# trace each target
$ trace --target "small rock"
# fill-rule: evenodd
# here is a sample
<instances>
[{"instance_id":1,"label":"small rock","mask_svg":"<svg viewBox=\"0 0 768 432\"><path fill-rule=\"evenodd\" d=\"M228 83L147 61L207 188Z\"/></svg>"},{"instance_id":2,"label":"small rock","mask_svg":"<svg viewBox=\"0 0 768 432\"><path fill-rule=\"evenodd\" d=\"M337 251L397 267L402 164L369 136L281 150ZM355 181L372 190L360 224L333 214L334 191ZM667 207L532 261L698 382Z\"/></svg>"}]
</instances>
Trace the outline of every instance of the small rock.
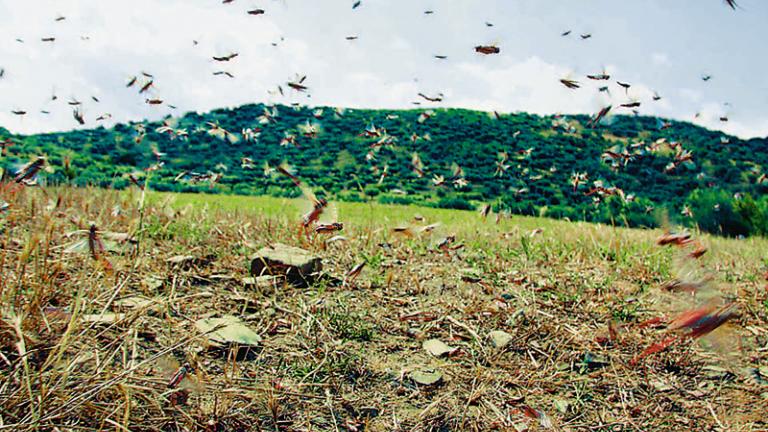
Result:
<instances>
[{"instance_id":1,"label":"small rock","mask_svg":"<svg viewBox=\"0 0 768 432\"><path fill-rule=\"evenodd\" d=\"M440 371L429 369L421 370L414 371L410 373L410 378L417 384L425 386L429 386L437 384L442 381L443 377L442 373Z\"/></svg>"},{"instance_id":2,"label":"small rock","mask_svg":"<svg viewBox=\"0 0 768 432\"><path fill-rule=\"evenodd\" d=\"M554 402L554 406L559 412L563 414L567 414L570 406L570 402L566 400L562 399L555 399Z\"/></svg>"},{"instance_id":3,"label":"small rock","mask_svg":"<svg viewBox=\"0 0 768 432\"><path fill-rule=\"evenodd\" d=\"M182 265L194 262L196 258L194 256L190 255L178 255L170 258L166 259L166 262L173 265Z\"/></svg>"},{"instance_id":4,"label":"small rock","mask_svg":"<svg viewBox=\"0 0 768 432\"><path fill-rule=\"evenodd\" d=\"M208 340L213 346L231 345L236 344L242 346L253 346L261 342L261 337L238 318L231 315L226 315L219 318L207 318L196 321L195 325L200 332L207 333Z\"/></svg>"},{"instance_id":5,"label":"small rock","mask_svg":"<svg viewBox=\"0 0 768 432\"><path fill-rule=\"evenodd\" d=\"M431 339L424 342L422 346L428 352L432 355L436 357L440 357L451 354L458 348L451 347L441 341L437 339Z\"/></svg>"},{"instance_id":6,"label":"small rock","mask_svg":"<svg viewBox=\"0 0 768 432\"><path fill-rule=\"evenodd\" d=\"M307 286L312 280L322 269L322 262L321 258L314 255L310 252L303 249L294 247L279 243L263 248L251 257L250 274L255 277L268 275L273 276L283 276L292 284L298 286Z\"/></svg>"},{"instance_id":7,"label":"small rock","mask_svg":"<svg viewBox=\"0 0 768 432\"><path fill-rule=\"evenodd\" d=\"M582 371L582 373L588 370L593 370L602 368L607 366L610 364L605 358L601 356L595 355L589 352L586 352L580 364Z\"/></svg>"},{"instance_id":8,"label":"small rock","mask_svg":"<svg viewBox=\"0 0 768 432\"><path fill-rule=\"evenodd\" d=\"M143 284L146 286L149 291L156 291L163 287L164 281L163 279L157 276L148 276L142 280Z\"/></svg>"},{"instance_id":9,"label":"small rock","mask_svg":"<svg viewBox=\"0 0 768 432\"><path fill-rule=\"evenodd\" d=\"M491 331L488 336L490 339L493 346L500 349L505 347L512 342L513 336L506 332L496 330L498 331Z\"/></svg>"}]
</instances>

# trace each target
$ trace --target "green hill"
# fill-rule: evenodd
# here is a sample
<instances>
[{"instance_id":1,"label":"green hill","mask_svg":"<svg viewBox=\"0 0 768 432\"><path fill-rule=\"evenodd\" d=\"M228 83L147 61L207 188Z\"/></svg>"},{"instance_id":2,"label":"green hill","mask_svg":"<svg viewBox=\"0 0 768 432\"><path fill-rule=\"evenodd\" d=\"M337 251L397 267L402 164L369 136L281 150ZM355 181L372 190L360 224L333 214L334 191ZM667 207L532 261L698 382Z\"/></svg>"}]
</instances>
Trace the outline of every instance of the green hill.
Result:
<instances>
[{"instance_id":1,"label":"green hill","mask_svg":"<svg viewBox=\"0 0 768 432\"><path fill-rule=\"evenodd\" d=\"M171 131L162 132L162 122L120 124L114 127L26 136L10 136L15 142L2 162L7 169L26 161L33 155L46 154L55 172L46 175L46 182L123 188L131 185L124 174L144 170L157 162L152 147L162 152L163 167L152 174L151 188L164 191L188 191L283 196L300 193L284 176L264 174L264 162L273 167L287 161L299 177L320 193L345 201L375 200L386 203L412 203L440 207L473 208L482 203L492 203L496 211L618 223L639 226L655 224L655 210L666 207L671 215L679 215L686 203L693 206L695 218L708 209L694 208L704 202L725 200L728 209L738 212L731 198L736 192L750 200L768 191L768 183L760 184L760 176L768 166L768 139L743 140L686 123L641 116L615 116L591 128L588 116L539 116L521 113L496 116L483 112L458 109L435 109L432 116L420 123L419 118L426 110L332 110L278 106L274 120L261 124L265 106L254 104L202 114L190 113L170 121ZM181 171L223 174L215 185L174 181ZM367 137L363 132L372 125L389 143L371 148L383 137ZM418 177L412 168L412 154L417 153L423 163L423 177ZM673 170L666 170L684 150L692 152L692 161L676 163ZM301 128L309 121L318 127L317 137L308 137ZM573 173L587 173L586 181L574 189L571 183ZM247 128L261 131L255 140L244 139L242 132ZM211 123L231 132L230 138L213 130ZM614 160L601 156L606 150L625 157ZM437 187L431 179L442 175L446 184ZM459 177L468 182L463 188L451 182ZM282 142L287 135L295 135L295 145ZM0 141L11 135L0 128ZM464 172L454 172L456 163ZM744 234L737 228L729 234ZM497 172L499 164L509 168Z\"/></svg>"}]
</instances>

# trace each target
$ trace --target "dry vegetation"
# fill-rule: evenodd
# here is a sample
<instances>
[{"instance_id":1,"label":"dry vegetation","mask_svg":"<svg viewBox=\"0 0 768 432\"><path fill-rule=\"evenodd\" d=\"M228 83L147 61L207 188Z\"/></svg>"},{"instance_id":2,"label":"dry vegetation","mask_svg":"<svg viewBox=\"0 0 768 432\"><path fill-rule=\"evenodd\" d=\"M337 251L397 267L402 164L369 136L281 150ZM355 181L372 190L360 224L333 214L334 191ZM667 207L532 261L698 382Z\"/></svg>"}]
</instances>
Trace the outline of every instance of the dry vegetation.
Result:
<instances>
[{"instance_id":1,"label":"dry vegetation","mask_svg":"<svg viewBox=\"0 0 768 432\"><path fill-rule=\"evenodd\" d=\"M347 240L324 247L321 238L308 243L297 236L298 209L293 201L259 198L151 195L141 218L138 191L120 193L100 190L4 187L1 197L11 205L0 217L0 402L0 430L321 430L374 431L569 430L766 430L768 426L768 293L764 277L768 258L768 241L763 239L733 240L703 237L710 252L693 264L682 264L677 249L655 246L656 232L516 217L495 223L470 212L347 204L339 208ZM665 334L662 326L638 324L695 306L691 297L663 295L659 285L682 271L712 274L711 285L739 302L740 317L705 341L675 345L632 366L631 359ZM252 288L242 282L248 275L248 256L261 247L277 241L307 248L323 257L325 276L309 287ZM211 347L194 324L199 318L236 315L263 338L255 347ZM110 252L96 257L75 243L86 239L92 221ZM442 222L433 232L409 238L392 234L391 227L411 223L421 225ZM438 339L451 347L447 356L435 357L422 347L429 339ZM434 386L414 383L414 372L433 370L443 376ZM437 241L451 233L463 248L446 252L436 250ZM505 348L495 348L487 336L491 331L505 331L511 338ZM364 260L367 264L356 282L341 283L345 273ZM184 362L193 370L171 389L168 381ZM130 241L106 233L128 233ZM412 222L416 213L426 221Z\"/></svg>"}]
</instances>

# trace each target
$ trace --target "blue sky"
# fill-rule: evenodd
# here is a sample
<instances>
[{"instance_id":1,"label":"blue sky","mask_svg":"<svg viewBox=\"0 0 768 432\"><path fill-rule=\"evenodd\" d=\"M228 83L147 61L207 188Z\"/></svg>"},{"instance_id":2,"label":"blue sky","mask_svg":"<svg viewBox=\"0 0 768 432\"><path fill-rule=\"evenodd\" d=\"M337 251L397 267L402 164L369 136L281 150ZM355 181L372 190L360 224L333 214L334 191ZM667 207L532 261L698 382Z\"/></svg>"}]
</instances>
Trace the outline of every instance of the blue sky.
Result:
<instances>
[{"instance_id":1,"label":"blue sky","mask_svg":"<svg viewBox=\"0 0 768 432\"><path fill-rule=\"evenodd\" d=\"M740 8L734 12L720 0L525 0L363 0L355 11L350 0L235 0L227 5L218 0L79 0L0 0L0 66L6 73L0 80L0 126L23 133L94 127L96 117L110 112L111 122L160 118L166 114L234 106L252 102L293 102L350 107L411 108L419 92L445 95L442 103L423 102L422 107L463 107L506 112L563 113L594 113L604 105L641 101L640 112L689 121L744 137L768 136L768 57L763 43L768 39L768 1L739 0ZM298 74L306 74L311 97L290 90L283 98L269 92ZM142 71L153 73L155 84L147 97L125 87L126 80ZM596 91L599 84L584 77L604 70L611 75L610 95ZM78 126L66 101L80 100L87 124ZM497 44L502 52L486 57L473 51L477 44ZM568 90L558 82L566 77L583 83L579 90ZM213 61L211 57L234 52L241 54L226 64ZM146 97L163 99L163 106L148 106ZM627 93L615 84L616 79L633 84ZM234 79L211 75L220 69L233 73ZM246 10L264 8L265 15L247 15ZM28 110L26 117L14 116L12 110ZM57 37L53 43L40 41L44 37ZM593 37L583 41L578 35L588 33ZM447 60L434 59L434 55L448 55ZM568 29L573 32L565 38L559 35ZM652 101L655 91L664 99ZM712 75L706 83L700 77Z\"/></svg>"}]
</instances>

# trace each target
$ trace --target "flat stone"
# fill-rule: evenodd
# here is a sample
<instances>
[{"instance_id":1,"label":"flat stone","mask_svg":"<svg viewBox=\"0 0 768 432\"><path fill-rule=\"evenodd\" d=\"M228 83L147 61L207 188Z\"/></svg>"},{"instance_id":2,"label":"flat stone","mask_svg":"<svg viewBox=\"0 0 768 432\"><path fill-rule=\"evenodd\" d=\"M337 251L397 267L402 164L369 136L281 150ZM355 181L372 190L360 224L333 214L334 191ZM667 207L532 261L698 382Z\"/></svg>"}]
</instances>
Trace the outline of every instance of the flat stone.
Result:
<instances>
[{"instance_id":1,"label":"flat stone","mask_svg":"<svg viewBox=\"0 0 768 432\"><path fill-rule=\"evenodd\" d=\"M437 384L441 382L443 378L443 374L439 371L432 369L426 369L424 370L417 370L410 373L410 378L416 383L423 386L429 386Z\"/></svg>"},{"instance_id":2,"label":"flat stone","mask_svg":"<svg viewBox=\"0 0 768 432\"><path fill-rule=\"evenodd\" d=\"M245 346L253 346L258 344L262 340L260 336L237 317L230 315L226 315L219 318L211 318L201 319L195 322L196 328L202 333L206 333L210 343L215 346L234 344Z\"/></svg>"},{"instance_id":3,"label":"flat stone","mask_svg":"<svg viewBox=\"0 0 768 432\"><path fill-rule=\"evenodd\" d=\"M422 346L428 352L432 355L436 357L440 357L451 354L453 352L457 349L449 346L443 342L437 339L431 339L424 342Z\"/></svg>"},{"instance_id":4,"label":"flat stone","mask_svg":"<svg viewBox=\"0 0 768 432\"><path fill-rule=\"evenodd\" d=\"M514 339L512 335L503 331L497 331L491 331L488 335L490 339L493 346L500 349L506 347Z\"/></svg>"},{"instance_id":5,"label":"flat stone","mask_svg":"<svg viewBox=\"0 0 768 432\"><path fill-rule=\"evenodd\" d=\"M196 259L194 256L190 255L177 255L166 259L166 262L173 265L182 265L191 263L195 261Z\"/></svg>"},{"instance_id":6,"label":"flat stone","mask_svg":"<svg viewBox=\"0 0 768 432\"><path fill-rule=\"evenodd\" d=\"M322 262L321 258L304 249L294 247L279 243L263 248L251 257L250 274L255 277L266 276L284 276L289 283L298 286L307 286L312 280L322 269Z\"/></svg>"}]
</instances>

